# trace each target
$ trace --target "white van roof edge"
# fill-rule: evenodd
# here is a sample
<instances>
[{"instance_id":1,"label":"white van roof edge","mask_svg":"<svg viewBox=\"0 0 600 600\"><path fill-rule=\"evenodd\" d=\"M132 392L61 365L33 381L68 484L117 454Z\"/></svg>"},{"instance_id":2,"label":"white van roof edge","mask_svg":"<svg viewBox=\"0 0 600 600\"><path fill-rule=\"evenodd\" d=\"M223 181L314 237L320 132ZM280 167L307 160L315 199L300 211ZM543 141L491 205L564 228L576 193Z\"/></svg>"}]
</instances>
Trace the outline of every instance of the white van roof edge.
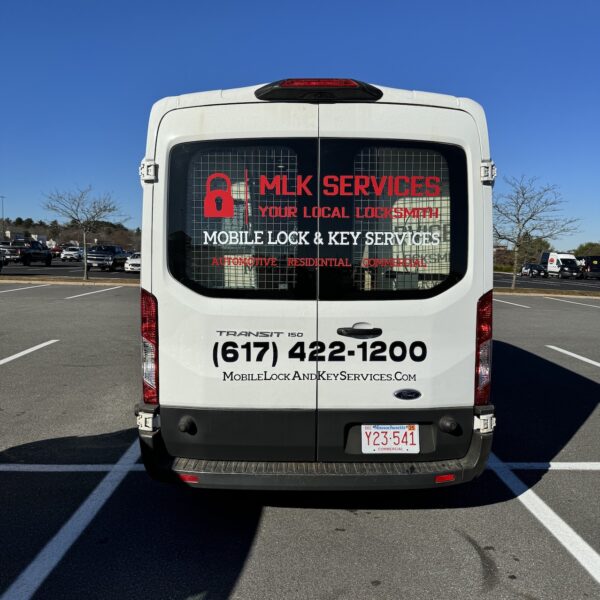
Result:
<instances>
[{"instance_id":1,"label":"white van roof edge","mask_svg":"<svg viewBox=\"0 0 600 600\"><path fill-rule=\"evenodd\" d=\"M199 107L209 105L251 103L269 103L256 98L255 91L267 84L263 83L257 85L235 88L190 93L162 98L153 104L149 118L147 148L146 157L151 158L154 152L154 143L160 121L165 114L175 109ZM487 124L484 111L481 105L472 99L437 93L387 87L370 83L383 92L382 98L375 102L382 104L386 103L407 104L461 110L472 116L479 130L482 155L484 159L490 158Z\"/></svg>"}]
</instances>

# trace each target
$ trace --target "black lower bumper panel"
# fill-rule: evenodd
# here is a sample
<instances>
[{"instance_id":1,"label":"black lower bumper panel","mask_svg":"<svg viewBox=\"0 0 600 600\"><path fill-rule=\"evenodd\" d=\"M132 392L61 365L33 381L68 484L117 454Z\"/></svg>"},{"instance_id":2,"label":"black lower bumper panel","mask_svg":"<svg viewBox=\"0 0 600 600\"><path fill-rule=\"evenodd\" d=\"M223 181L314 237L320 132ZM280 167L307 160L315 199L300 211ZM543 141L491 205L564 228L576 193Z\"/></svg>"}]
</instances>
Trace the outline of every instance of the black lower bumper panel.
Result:
<instances>
[{"instance_id":1,"label":"black lower bumper panel","mask_svg":"<svg viewBox=\"0 0 600 600\"><path fill-rule=\"evenodd\" d=\"M468 454L463 459L431 462L265 462L243 461L217 461L180 458L175 458L171 467L172 473L190 486L205 488L233 489L312 490L384 490L437 487L466 482L478 476L484 470L491 447L492 435L475 433ZM453 479L446 478L441 483L435 480L438 475L454 475Z\"/></svg>"}]
</instances>

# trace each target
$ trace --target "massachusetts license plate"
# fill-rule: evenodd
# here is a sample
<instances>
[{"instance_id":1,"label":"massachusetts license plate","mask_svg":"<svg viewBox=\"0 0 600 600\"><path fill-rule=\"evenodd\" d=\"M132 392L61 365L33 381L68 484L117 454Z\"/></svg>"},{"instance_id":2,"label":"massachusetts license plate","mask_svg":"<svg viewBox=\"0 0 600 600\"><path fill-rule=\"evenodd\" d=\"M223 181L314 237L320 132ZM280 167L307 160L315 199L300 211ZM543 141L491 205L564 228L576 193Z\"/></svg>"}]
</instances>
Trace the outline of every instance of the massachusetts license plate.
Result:
<instances>
[{"instance_id":1,"label":"massachusetts license plate","mask_svg":"<svg viewBox=\"0 0 600 600\"><path fill-rule=\"evenodd\" d=\"M362 453L401 453L416 454L420 452L419 435L419 426L415 424L406 424L402 425L361 425L361 432Z\"/></svg>"}]
</instances>

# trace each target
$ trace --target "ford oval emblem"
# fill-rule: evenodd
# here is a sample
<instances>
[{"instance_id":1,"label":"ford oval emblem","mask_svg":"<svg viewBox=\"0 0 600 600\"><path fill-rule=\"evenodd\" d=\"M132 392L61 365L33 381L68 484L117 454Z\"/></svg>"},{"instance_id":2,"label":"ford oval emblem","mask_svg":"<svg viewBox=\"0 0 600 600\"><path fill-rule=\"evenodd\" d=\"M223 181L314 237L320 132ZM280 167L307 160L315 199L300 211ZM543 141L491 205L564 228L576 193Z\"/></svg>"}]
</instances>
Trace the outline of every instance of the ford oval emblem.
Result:
<instances>
[{"instance_id":1,"label":"ford oval emblem","mask_svg":"<svg viewBox=\"0 0 600 600\"><path fill-rule=\"evenodd\" d=\"M413 389L401 389L403 390L398 390L394 392L394 396L399 399L406 400L413 400L417 399L421 397L421 393L417 390Z\"/></svg>"}]
</instances>

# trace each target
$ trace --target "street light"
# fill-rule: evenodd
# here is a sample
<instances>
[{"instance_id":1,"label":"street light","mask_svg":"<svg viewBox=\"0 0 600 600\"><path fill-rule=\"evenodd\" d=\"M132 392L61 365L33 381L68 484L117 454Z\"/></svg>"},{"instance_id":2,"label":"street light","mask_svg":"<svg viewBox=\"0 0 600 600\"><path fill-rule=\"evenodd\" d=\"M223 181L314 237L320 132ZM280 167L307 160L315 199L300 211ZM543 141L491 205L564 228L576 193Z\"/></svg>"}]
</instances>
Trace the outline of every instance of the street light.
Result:
<instances>
[{"instance_id":1,"label":"street light","mask_svg":"<svg viewBox=\"0 0 600 600\"><path fill-rule=\"evenodd\" d=\"M5 234L5 229L4 210L4 201L5 197L4 195L0 195L1 202L2 206L2 225L1 236L1 240L4 240Z\"/></svg>"}]
</instances>

